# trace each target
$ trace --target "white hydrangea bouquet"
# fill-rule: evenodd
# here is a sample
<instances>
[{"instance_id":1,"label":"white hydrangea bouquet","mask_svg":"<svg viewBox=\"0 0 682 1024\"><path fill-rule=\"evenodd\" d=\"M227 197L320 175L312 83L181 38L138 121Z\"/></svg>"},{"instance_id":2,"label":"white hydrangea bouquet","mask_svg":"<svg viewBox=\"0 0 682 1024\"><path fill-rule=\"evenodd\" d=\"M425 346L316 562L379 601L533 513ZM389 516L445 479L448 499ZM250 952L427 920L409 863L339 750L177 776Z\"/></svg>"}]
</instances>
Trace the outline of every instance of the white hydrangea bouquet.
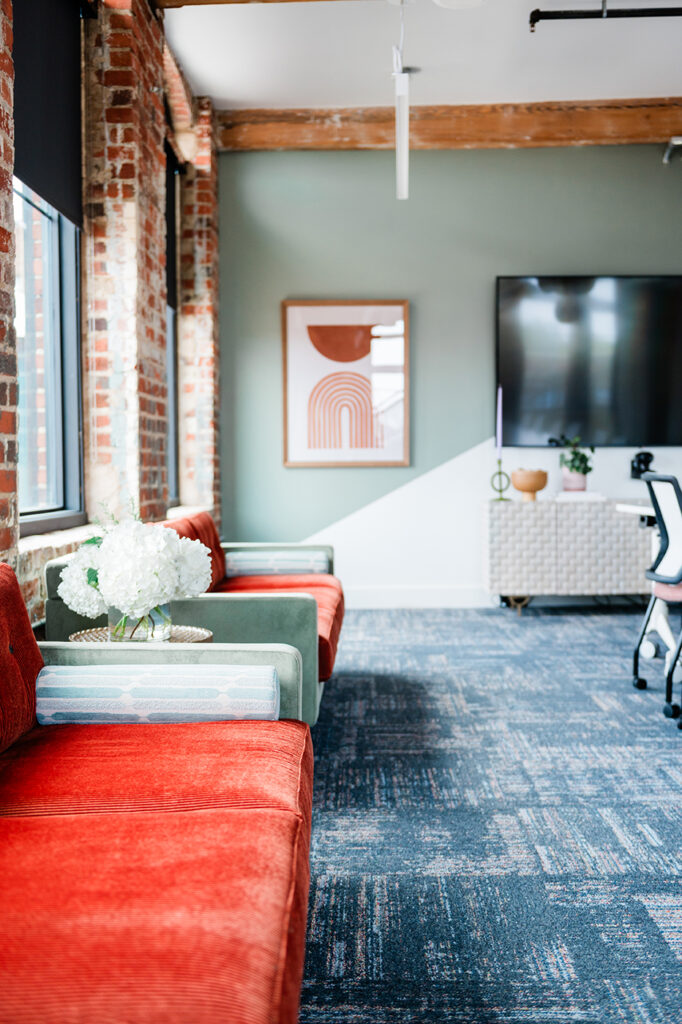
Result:
<instances>
[{"instance_id":1,"label":"white hydrangea bouquet","mask_svg":"<svg viewBox=\"0 0 682 1024\"><path fill-rule=\"evenodd\" d=\"M113 640L158 640L170 638L171 622L168 604L171 600L196 596L206 591L211 581L210 550L199 541L180 537L175 530L156 524L145 524L135 518L105 525L102 535L84 541L62 572L57 594L74 611L91 619L107 613L109 617L109 638Z\"/></svg>"}]
</instances>

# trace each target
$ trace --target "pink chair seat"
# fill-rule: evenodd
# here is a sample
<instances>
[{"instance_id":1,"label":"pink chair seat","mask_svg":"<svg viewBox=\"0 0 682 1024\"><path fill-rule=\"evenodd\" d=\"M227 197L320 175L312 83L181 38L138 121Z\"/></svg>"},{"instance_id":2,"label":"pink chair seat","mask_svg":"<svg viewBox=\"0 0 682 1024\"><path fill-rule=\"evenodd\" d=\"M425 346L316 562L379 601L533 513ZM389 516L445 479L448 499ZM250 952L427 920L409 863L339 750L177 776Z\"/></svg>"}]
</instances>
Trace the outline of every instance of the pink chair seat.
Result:
<instances>
[{"instance_id":1,"label":"pink chair seat","mask_svg":"<svg viewBox=\"0 0 682 1024\"><path fill-rule=\"evenodd\" d=\"M682 602L682 583L673 585L661 583L654 583L653 592L656 597L670 603L677 602Z\"/></svg>"}]
</instances>

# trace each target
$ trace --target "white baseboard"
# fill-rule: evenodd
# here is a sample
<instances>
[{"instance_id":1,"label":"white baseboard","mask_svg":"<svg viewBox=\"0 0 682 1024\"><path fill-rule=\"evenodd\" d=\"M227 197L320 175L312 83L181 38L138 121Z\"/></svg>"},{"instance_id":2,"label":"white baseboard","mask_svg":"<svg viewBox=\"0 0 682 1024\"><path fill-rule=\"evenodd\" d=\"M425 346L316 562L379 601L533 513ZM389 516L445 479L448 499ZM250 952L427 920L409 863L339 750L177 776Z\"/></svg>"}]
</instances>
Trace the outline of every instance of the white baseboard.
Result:
<instances>
[{"instance_id":1,"label":"white baseboard","mask_svg":"<svg viewBox=\"0 0 682 1024\"><path fill-rule=\"evenodd\" d=\"M347 607L353 609L420 608L464 608L491 607L496 604L496 599L484 590L470 587L442 586L406 586L344 586Z\"/></svg>"}]
</instances>

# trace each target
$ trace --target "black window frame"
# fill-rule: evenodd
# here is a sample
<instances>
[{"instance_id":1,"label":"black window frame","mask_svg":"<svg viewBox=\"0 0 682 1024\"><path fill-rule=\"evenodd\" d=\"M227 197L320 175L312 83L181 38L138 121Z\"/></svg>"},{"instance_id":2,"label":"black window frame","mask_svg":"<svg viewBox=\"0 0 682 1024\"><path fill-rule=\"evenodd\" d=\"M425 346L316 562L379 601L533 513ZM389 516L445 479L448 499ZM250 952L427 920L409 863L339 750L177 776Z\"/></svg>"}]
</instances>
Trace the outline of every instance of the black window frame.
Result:
<instances>
[{"instance_id":1,"label":"black window frame","mask_svg":"<svg viewBox=\"0 0 682 1024\"><path fill-rule=\"evenodd\" d=\"M87 522L84 504L83 479L80 284L80 229L51 206L51 219L54 225L51 242L54 257L50 263L52 275L51 294L55 297L54 307L50 312L58 329L57 349L51 384L59 396L61 440L56 468L60 481L63 500L57 509L19 512L20 537L25 537L79 526ZM21 393L22 382L19 376L18 386ZM20 193L24 201L30 201L27 197Z\"/></svg>"},{"instance_id":2,"label":"black window frame","mask_svg":"<svg viewBox=\"0 0 682 1024\"><path fill-rule=\"evenodd\" d=\"M166 316L167 457L168 508L180 505L179 486L179 406L178 383L178 330L179 308L178 239L181 164L167 140L164 145L166 160L166 276L167 295Z\"/></svg>"},{"instance_id":3,"label":"black window frame","mask_svg":"<svg viewBox=\"0 0 682 1024\"><path fill-rule=\"evenodd\" d=\"M167 304L166 313L166 350L167 418L168 430L167 434L168 456L167 466L168 480L168 508L176 507L180 504L179 493L179 458L178 375L177 310Z\"/></svg>"}]
</instances>

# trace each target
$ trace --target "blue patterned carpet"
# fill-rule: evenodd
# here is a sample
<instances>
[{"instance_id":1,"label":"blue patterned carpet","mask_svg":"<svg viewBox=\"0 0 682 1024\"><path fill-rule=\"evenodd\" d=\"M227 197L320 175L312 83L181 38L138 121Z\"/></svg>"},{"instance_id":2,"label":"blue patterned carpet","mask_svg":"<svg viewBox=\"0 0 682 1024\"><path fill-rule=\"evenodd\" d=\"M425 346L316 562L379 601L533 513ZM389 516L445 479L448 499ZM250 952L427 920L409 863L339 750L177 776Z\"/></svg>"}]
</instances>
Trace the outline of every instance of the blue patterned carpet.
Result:
<instances>
[{"instance_id":1,"label":"blue patterned carpet","mask_svg":"<svg viewBox=\"0 0 682 1024\"><path fill-rule=\"evenodd\" d=\"M308 945L300 1024L407 1024L679 1024L682 1020L682 735L662 714L662 662L644 666L651 688L641 693L630 686L630 650L642 615L607 611L579 612L528 609L521 618L507 610L349 612L335 675L327 685L319 723L313 731L316 760Z\"/></svg>"}]
</instances>

